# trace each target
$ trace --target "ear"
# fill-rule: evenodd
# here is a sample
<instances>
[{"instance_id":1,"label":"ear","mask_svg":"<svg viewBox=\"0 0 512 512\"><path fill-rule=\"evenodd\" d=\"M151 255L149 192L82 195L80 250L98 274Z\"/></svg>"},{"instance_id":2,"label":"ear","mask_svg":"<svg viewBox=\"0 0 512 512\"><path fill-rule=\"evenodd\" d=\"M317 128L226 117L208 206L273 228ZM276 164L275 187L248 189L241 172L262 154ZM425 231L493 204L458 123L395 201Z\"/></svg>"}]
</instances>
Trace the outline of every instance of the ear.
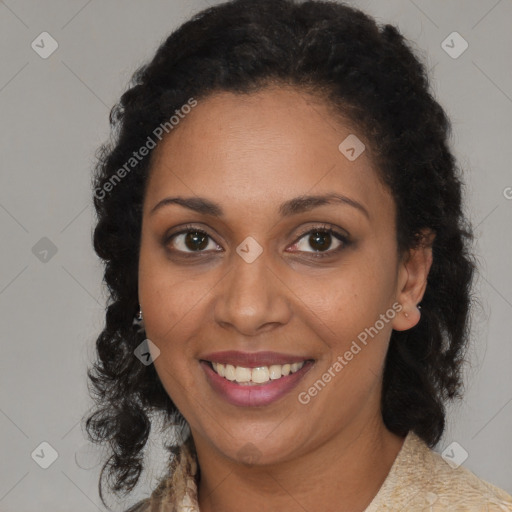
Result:
<instances>
[{"instance_id":1,"label":"ear","mask_svg":"<svg viewBox=\"0 0 512 512\"><path fill-rule=\"evenodd\" d=\"M417 306L422 299L426 289L428 276L432 262L432 245L436 234L431 229L423 229L420 234L420 241L417 247L409 250L404 256L399 264L396 295L396 300L402 305L402 309L398 315L393 319L392 326L394 330L401 331L409 329L415 326L420 321L421 313Z\"/></svg>"}]
</instances>

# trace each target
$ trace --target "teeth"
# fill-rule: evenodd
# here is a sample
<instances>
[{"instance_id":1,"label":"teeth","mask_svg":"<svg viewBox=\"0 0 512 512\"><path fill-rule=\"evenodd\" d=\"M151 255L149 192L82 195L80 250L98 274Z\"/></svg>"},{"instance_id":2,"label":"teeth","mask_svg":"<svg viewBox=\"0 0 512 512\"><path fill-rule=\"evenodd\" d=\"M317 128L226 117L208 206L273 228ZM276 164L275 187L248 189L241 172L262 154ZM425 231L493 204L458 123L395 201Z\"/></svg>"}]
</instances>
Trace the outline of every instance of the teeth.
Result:
<instances>
[{"instance_id":1,"label":"teeth","mask_svg":"<svg viewBox=\"0 0 512 512\"><path fill-rule=\"evenodd\" d=\"M220 376L225 377L226 375L226 369L224 365L223 364L213 363L212 364L215 370ZM233 375L234 377L234 373L233 371Z\"/></svg>"},{"instance_id":2,"label":"teeth","mask_svg":"<svg viewBox=\"0 0 512 512\"><path fill-rule=\"evenodd\" d=\"M238 382L249 382L251 379L251 370L247 368L237 366L235 369L235 381Z\"/></svg>"},{"instance_id":3,"label":"teeth","mask_svg":"<svg viewBox=\"0 0 512 512\"><path fill-rule=\"evenodd\" d=\"M282 377L296 372L303 367L305 361L301 362L281 365L275 365L250 368L213 362L212 363L213 368L216 373L230 381L235 381L238 383L247 385L267 383L270 380L276 380Z\"/></svg>"},{"instance_id":4,"label":"teeth","mask_svg":"<svg viewBox=\"0 0 512 512\"><path fill-rule=\"evenodd\" d=\"M283 367L280 365L273 365L269 367L269 378L273 380L278 379L284 374L285 375L282 370Z\"/></svg>"}]
</instances>

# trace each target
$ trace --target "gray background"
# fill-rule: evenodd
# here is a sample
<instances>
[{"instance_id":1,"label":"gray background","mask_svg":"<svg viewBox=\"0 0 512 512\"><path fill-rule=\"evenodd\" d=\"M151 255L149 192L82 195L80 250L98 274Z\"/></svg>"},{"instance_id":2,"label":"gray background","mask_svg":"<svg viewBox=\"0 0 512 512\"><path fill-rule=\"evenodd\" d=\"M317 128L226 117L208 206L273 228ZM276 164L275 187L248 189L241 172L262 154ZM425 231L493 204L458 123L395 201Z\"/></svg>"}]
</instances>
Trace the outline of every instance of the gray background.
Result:
<instances>
[{"instance_id":1,"label":"gray background","mask_svg":"<svg viewBox=\"0 0 512 512\"><path fill-rule=\"evenodd\" d=\"M102 326L105 294L101 287L101 266L92 249L91 236L94 219L90 179L95 150L109 135L108 112L125 88L133 70L149 58L172 29L209 4L204 0L110 0L104 3L97 0L0 1L0 68L1 156L0 223L3 243L0 276L0 305L2 328L0 423L1 430L0 509L5 512L103 510L97 491L99 453L85 442L79 421L91 405L86 386L86 368L94 354L94 341ZM440 453L455 440L469 455L463 464L481 477L512 493L512 346L510 332L512 309L511 235L512 213L511 135L512 85L510 66L512 59L512 0L427 0L351 1L381 21L395 24L412 40L428 66L435 95L453 121L453 149L466 174L469 215L474 223L481 271L476 288L482 306L474 317L471 362L466 371L466 394L464 400L450 411L448 428L437 449ZM154 462L129 502L148 494L164 467L158 438L152 436L150 456ZM49 32L60 46L48 59L42 59L30 45L43 31ZM467 50L455 60L440 45L455 30L470 44ZM30 455L46 440L59 454L49 469L42 469ZM47 237L58 251L54 255L41 252L48 244ZM457 457L464 453L456 446Z\"/></svg>"}]
</instances>

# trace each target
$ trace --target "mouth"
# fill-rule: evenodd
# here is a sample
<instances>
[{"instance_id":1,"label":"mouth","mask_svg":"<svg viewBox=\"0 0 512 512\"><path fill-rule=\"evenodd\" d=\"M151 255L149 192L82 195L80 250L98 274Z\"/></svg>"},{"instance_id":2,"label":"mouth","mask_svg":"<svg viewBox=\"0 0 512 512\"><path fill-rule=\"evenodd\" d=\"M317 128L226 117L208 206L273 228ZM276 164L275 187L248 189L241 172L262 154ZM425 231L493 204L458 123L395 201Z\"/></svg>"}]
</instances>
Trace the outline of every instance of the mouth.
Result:
<instances>
[{"instance_id":1,"label":"mouth","mask_svg":"<svg viewBox=\"0 0 512 512\"><path fill-rule=\"evenodd\" d=\"M214 396L218 397L230 404L239 407L264 407L274 403L289 395L314 365L315 359L304 359L287 363L264 366L253 361L251 366L241 366L204 359L200 359L199 362L210 388L214 392Z\"/></svg>"},{"instance_id":2,"label":"mouth","mask_svg":"<svg viewBox=\"0 0 512 512\"><path fill-rule=\"evenodd\" d=\"M305 364L314 362L314 359L306 359L300 362L296 362L281 364L275 364L267 366L246 367L242 366L237 366L230 364L204 360L200 361L206 364L218 375L228 381L236 383L243 386L249 386L262 385L272 381L277 381L297 372L303 368Z\"/></svg>"}]
</instances>

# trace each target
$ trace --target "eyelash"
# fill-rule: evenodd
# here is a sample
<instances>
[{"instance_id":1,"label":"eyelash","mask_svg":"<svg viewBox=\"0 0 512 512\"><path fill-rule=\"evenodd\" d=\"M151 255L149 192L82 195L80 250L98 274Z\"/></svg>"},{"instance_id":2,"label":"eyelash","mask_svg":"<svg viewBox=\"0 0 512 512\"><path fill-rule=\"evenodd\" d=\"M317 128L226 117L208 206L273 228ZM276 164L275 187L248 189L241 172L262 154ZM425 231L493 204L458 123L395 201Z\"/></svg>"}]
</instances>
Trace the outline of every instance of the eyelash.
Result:
<instances>
[{"instance_id":1,"label":"eyelash","mask_svg":"<svg viewBox=\"0 0 512 512\"><path fill-rule=\"evenodd\" d=\"M332 228L330 224L322 224L313 227L300 234L296 240L292 245L297 243L306 235L318 232L331 235L342 243L338 248L325 251L320 251L306 252L314 258L320 258L331 257L349 246L351 243L350 239L345 235ZM213 238L204 230L193 225L186 225L178 232L173 233L164 237L163 243L165 247L176 237L182 234L186 234L190 232L195 232L204 235L213 240ZM206 253L206 251L189 251L169 250L174 253L180 253L180 256L185 258L198 256L202 253Z\"/></svg>"}]
</instances>

